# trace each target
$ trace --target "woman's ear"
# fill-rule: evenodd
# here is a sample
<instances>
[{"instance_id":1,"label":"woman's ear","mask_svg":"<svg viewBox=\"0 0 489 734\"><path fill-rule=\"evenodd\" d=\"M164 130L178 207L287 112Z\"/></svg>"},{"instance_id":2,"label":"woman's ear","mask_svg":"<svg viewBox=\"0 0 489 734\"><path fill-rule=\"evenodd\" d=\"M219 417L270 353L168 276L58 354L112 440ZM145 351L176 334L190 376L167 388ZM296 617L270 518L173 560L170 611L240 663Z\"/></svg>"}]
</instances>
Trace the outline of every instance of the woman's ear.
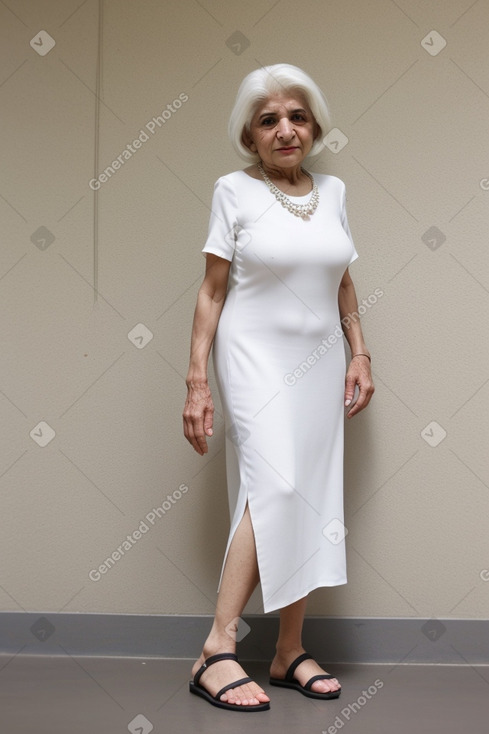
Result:
<instances>
[{"instance_id":1,"label":"woman's ear","mask_svg":"<svg viewBox=\"0 0 489 734\"><path fill-rule=\"evenodd\" d=\"M314 120L314 130L313 139L315 143L322 135L322 131L321 128L317 122L318 121Z\"/></svg>"},{"instance_id":2,"label":"woman's ear","mask_svg":"<svg viewBox=\"0 0 489 734\"><path fill-rule=\"evenodd\" d=\"M253 141L249 132L245 127L242 132L241 138L244 145L249 148L251 152L256 153L257 149L255 144Z\"/></svg>"}]
</instances>

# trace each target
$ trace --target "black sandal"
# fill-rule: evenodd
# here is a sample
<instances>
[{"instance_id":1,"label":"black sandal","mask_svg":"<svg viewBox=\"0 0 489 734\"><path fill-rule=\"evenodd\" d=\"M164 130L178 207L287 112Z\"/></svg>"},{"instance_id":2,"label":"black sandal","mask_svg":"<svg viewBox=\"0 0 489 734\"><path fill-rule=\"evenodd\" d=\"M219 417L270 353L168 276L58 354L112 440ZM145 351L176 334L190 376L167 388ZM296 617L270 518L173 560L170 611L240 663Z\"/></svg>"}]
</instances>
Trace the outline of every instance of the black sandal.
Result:
<instances>
[{"instance_id":1,"label":"black sandal","mask_svg":"<svg viewBox=\"0 0 489 734\"><path fill-rule=\"evenodd\" d=\"M295 679L293 674L300 663L307 659L313 659L313 656L306 652L297 657L288 668L286 675L284 679L270 678L269 682L272 685L298 690L305 696L318 699L334 699L339 697L341 692L341 687L336 691L331 691L327 693L322 693L311 690L312 685L316 680L333 679L335 676L327 674L322 674L311 677L303 687L296 678Z\"/></svg>"},{"instance_id":2,"label":"black sandal","mask_svg":"<svg viewBox=\"0 0 489 734\"><path fill-rule=\"evenodd\" d=\"M248 682L252 682L252 678L248 677L243 678L225 686L213 697L199 682L202 675L210 665L221 660L230 659L238 661L237 655L232 653L222 653L208 657L195 675L193 681L189 681L189 688L190 692L203 698L213 705L224 709L247 712L255 712L268 710L270 706L269 702L253 705L230 704L220 700L220 696L228 690Z\"/></svg>"}]
</instances>

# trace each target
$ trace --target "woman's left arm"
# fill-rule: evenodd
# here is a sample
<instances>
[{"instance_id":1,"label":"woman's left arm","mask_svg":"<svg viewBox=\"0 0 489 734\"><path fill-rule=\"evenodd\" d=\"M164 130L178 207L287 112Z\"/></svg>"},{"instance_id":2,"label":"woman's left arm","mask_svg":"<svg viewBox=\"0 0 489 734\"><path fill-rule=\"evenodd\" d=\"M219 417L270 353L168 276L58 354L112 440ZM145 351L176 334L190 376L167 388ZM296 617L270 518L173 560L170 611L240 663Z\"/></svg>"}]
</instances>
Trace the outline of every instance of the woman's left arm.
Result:
<instances>
[{"instance_id":1,"label":"woman's left arm","mask_svg":"<svg viewBox=\"0 0 489 734\"><path fill-rule=\"evenodd\" d=\"M372 379L370 363L370 354L365 344L361 327L356 294L353 282L347 268L344 274L338 291L338 303L342 328L349 345L352 357L348 367L345 382L345 406L349 406L354 396L355 385L358 384L359 390L358 399L346 415L349 419L367 406L375 390Z\"/></svg>"}]
</instances>

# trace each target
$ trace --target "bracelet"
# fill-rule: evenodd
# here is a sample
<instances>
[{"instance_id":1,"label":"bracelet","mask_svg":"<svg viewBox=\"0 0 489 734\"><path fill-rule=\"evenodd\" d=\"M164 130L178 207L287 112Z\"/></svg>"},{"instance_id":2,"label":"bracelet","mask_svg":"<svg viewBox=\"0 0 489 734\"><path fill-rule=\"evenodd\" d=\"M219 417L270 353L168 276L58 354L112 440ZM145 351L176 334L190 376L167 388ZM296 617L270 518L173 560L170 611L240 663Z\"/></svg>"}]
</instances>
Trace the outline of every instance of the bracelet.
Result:
<instances>
[{"instance_id":1,"label":"bracelet","mask_svg":"<svg viewBox=\"0 0 489 734\"><path fill-rule=\"evenodd\" d=\"M368 358L370 363L371 363L371 359L370 355L363 353L357 353L359 354L352 355L351 359L352 359L359 356L364 356Z\"/></svg>"}]
</instances>

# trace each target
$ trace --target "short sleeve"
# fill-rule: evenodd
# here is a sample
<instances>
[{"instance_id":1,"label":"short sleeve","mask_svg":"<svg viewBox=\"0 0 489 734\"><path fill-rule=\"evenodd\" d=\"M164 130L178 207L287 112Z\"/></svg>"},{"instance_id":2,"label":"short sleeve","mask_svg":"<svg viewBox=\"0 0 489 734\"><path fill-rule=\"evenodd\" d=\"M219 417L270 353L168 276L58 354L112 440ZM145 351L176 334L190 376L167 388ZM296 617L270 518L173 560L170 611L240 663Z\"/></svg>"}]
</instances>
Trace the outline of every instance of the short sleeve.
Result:
<instances>
[{"instance_id":1,"label":"short sleeve","mask_svg":"<svg viewBox=\"0 0 489 734\"><path fill-rule=\"evenodd\" d=\"M234 188L228 177L221 177L215 182L212 203L212 209L209 224L207 239L202 253L211 253L230 261L233 259L235 246L235 236L237 224L237 200Z\"/></svg>"},{"instance_id":2,"label":"short sleeve","mask_svg":"<svg viewBox=\"0 0 489 734\"><path fill-rule=\"evenodd\" d=\"M358 257L358 254L356 250L350 230L348 222L346 207L346 188L343 182L342 200L341 207L341 214L340 212L342 226L351 242L353 248L353 252L350 260L348 266L352 264Z\"/></svg>"}]
</instances>

